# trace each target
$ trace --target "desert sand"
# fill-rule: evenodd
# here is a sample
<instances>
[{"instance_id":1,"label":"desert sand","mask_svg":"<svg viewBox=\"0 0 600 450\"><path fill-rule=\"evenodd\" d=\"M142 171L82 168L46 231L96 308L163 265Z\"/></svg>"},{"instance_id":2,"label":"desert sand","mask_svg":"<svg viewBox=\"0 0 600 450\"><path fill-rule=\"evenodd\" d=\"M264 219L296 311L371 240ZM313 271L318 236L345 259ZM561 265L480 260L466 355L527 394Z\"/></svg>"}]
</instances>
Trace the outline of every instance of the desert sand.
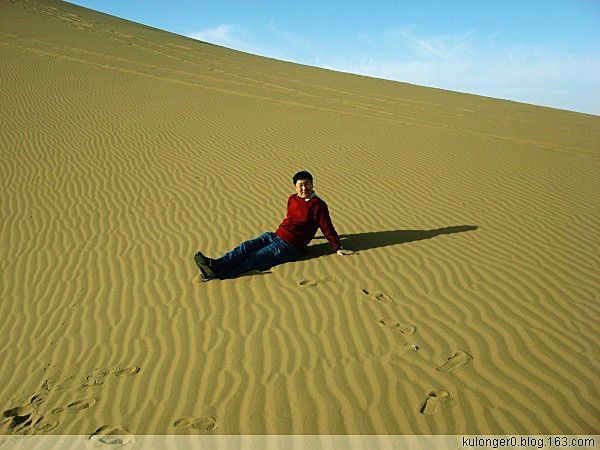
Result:
<instances>
[{"instance_id":1,"label":"desert sand","mask_svg":"<svg viewBox=\"0 0 600 450\"><path fill-rule=\"evenodd\" d=\"M111 432L125 434L597 434L600 427L600 361L600 117L318 69L234 51L53 0L0 1L0 263L2 278L0 302L0 434L90 435ZM319 232L303 259L232 280L200 282L192 257L198 249L215 258L245 240L278 227L293 189L291 177L299 169L313 172L316 193L326 201L343 244L357 255L337 257Z\"/></svg>"}]
</instances>

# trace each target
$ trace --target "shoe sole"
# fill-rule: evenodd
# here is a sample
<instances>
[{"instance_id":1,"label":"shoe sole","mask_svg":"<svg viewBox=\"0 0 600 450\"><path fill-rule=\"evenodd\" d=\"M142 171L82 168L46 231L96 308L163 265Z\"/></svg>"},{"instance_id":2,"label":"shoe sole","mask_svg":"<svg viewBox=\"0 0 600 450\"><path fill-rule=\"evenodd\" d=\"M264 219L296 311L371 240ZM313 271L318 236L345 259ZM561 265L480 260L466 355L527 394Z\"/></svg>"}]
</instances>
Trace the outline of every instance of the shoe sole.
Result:
<instances>
[{"instance_id":1,"label":"shoe sole","mask_svg":"<svg viewBox=\"0 0 600 450\"><path fill-rule=\"evenodd\" d=\"M200 270L203 278L207 280L213 278L217 278L214 272L208 265L203 255L199 251L194 257L194 261Z\"/></svg>"}]
</instances>

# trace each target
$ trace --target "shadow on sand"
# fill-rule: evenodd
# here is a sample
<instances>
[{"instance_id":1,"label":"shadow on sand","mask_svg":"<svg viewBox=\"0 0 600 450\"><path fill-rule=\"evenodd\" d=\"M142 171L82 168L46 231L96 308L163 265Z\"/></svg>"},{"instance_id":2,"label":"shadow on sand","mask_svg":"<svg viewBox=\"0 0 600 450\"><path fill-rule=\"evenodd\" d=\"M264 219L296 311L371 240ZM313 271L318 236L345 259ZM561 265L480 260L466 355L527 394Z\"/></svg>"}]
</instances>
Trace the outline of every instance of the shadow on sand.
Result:
<instances>
[{"instance_id":1,"label":"shadow on sand","mask_svg":"<svg viewBox=\"0 0 600 450\"><path fill-rule=\"evenodd\" d=\"M356 252L389 246L402 244L410 242L433 238L441 235L457 233L477 230L478 226L468 225L461 225L429 230L400 230L358 233L354 234L340 235L342 246ZM319 236L314 238L316 240L325 240L325 242L309 246L298 260L301 261L331 254L332 250L330 245L324 236Z\"/></svg>"},{"instance_id":2,"label":"shadow on sand","mask_svg":"<svg viewBox=\"0 0 600 450\"><path fill-rule=\"evenodd\" d=\"M429 230L399 230L372 232L340 235L340 239L344 248L350 249L356 252L422 240L429 239L442 235L478 230L478 226L468 225L461 225ZM330 245L324 236L316 236L314 240L324 240L325 242L309 246L296 261L302 261L332 254L332 250ZM235 278L240 278L250 276L263 275L273 273L268 269L264 271L253 271L240 275Z\"/></svg>"}]
</instances>

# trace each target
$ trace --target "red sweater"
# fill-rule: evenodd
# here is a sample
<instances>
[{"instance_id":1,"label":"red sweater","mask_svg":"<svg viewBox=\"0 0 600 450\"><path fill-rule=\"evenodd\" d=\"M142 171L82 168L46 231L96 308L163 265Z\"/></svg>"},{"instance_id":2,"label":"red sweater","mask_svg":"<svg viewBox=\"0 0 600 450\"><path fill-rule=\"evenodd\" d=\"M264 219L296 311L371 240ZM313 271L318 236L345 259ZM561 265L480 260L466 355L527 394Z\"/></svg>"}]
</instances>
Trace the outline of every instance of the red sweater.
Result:
<instances>
[{"instance_id":1,"label":"red sweater","mask_svg":"<svg viewBox=\"0 0 600 450\"><path fill-rule=\"evenodd\" d=\"M327 205L324 201L316 196L314 196L308 201L297 196L297 194L293 194L288 199L286 216L275 232L278 236L288 243L299 249L304 249L314 237L319 227L328 240L334 251L341 249L340 239L331 221Z\"/></svg>"}]
</instances>

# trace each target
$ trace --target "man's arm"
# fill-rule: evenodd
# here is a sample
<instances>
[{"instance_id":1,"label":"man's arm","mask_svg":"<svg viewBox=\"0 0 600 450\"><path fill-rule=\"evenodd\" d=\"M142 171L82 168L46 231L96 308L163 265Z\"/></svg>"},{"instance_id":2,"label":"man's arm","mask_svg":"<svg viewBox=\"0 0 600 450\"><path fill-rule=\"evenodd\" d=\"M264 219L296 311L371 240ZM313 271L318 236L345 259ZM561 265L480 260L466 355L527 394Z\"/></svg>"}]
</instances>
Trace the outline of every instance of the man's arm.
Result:
<instances>
[{"instance_id":1,"label":"man's arm","mask_svg":"<svg viewBox=\"0 0 600 450\"><path fill-rule=\"evenodd\" d=\"M326 202L322 202L319 217L319 226L324 235L328 240L333 249L337 254L341 256L346 255L350 255L354 253L350 250L342 249L341 243L338 235L332 223Z\"/></svg>"}]
</instances>

